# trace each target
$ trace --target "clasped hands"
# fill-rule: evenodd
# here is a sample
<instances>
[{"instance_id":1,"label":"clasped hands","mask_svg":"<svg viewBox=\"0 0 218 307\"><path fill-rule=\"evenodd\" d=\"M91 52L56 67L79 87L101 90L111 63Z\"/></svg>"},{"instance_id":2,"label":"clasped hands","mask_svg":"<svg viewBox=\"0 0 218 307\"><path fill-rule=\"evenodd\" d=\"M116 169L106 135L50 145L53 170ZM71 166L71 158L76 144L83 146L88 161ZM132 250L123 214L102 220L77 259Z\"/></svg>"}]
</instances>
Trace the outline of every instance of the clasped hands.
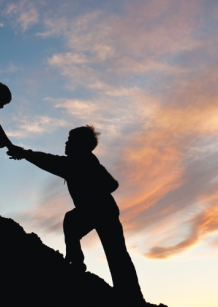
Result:
<instances>
[{"instance_id":1,"label":"clasped hands","mask_svg":"<svg viewBox=\"0 0 218 307\"><path fill-rule=\"evenodd\" d=\"M12 144L9 148L8 146L9 151L8 149L7 154L9 157L10 155L10 159L19 160L23 159L24 157L24 150L23 148Z\"/></svg>"}]
</instances>

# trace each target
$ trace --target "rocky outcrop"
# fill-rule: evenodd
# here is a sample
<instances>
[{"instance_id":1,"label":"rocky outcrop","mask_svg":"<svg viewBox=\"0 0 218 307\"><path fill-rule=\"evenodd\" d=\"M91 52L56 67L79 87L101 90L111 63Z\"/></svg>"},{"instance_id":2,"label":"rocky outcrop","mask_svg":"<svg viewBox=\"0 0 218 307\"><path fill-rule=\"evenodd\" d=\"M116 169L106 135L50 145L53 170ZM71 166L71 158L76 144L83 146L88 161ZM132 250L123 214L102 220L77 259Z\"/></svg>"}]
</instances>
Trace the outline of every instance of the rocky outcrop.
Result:
<instances>
[{"instance_id":1,"label":"rocky outcrop","mask_svg":"<svg viewBox=\"0 0 218 307\"><path fill-rule=\"evenodd\" d=\"M70 265L65 262L63 255L43 244L39 237L35 233L27 234L21 226L11 219L4 218L0 216L0 290L1 288L0 303L1 306L43 306L47 307L82 306L127 306L124 298L120 301L115 294L113 288L108 285L104 280L89 272L87 272L80 276L75 276L71 270ZM144 306L151 307L158 306L144 302ZM160 304L159 307L168 307Z\"/></svg>"}]
</instances>

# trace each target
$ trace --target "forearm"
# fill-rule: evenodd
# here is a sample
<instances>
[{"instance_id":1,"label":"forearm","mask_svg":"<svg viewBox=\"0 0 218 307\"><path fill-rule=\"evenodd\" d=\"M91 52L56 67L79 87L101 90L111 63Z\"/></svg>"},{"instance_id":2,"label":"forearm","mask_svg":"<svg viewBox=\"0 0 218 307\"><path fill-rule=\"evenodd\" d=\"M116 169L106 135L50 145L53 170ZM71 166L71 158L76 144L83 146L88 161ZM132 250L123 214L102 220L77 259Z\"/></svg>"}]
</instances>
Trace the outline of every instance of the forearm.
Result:
<instances>
[{"instance_id":1,"label":"forearm","mask_svg":"<svg viewBox=\"0 0 218 307\"><path fill-rule=\"evenodd\" d=\"M67 165L66 157L55 156L55 155L45 153L41 152L37 152L30 150L26 150L22 148L13 145L13 146L14 147L9 150L8 154L12 156L13 159L25 159L29 162L44 170L53 174L61 177L64 178L66 177Z\"/></svg>"},{"instance_id":2,"label":"forearm","mask_svg":"<svg viewBox=\"0 0 218 307\"><path fill-rule=\"evenodd\" d=\"M24 148L23 153L23 158L27 160L29 162L35 165L40 168L46 170L47 172L49 168L48 155L48 154L41 152L35 152L31 150L25 150Z\"/></svg>"}]
</instances>

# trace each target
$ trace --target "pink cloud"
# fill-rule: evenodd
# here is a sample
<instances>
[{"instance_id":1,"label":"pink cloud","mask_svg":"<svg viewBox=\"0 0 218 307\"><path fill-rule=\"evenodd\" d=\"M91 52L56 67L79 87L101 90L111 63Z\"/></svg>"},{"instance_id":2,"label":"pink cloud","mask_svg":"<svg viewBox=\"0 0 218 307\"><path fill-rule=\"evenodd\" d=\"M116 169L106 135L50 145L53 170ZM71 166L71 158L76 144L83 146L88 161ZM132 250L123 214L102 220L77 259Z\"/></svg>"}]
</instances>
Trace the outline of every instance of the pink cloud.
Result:
<instances>
[{"instance_id":1,"label":"pink cloud","mask_svg":"<svg viewBox=\"0 0 218 307\"><path fill-rule=\"evenodd\" d=\"M149 125L145 125L142 130L131 135L123 150L121 159L117 164L116 171L122 180L120 185L121 193L117 195L118 202L122 210L122 220L126 229L132 236L140 232L141 240L153 229L158 229L158 225L166 220L174 220L179 212L187 216L179 221L177 227L182 229L186 226L191 215L194 224L191 236L172 246L172 249L164 246L167 239L163 243L163 248L149 247L152 252L149 257L157 252L160 258L180 252L201 241L204 236L217 229L209 226L205 232L198 229L198 222L201 218L209 219L209 210L205 209L216 196L216 180L218 169L217 157L218 147L212 143L217 141L218 126L217 121L217 102L216 67L203 72L201 76L191 81L187 80L186 84L179 84L166 96L164 101L157 106ZM173 235L169 233L169 238L176 240L177 232ZM197 209L196 213L193 208Z\"/></svg>"},{"instance_id":2,"label":"pink cloud","mask_svg":"<svg viewBox=\"0 0 218 307\"><path fill-rule=\"evenodd\" d=\"M214 232L218 232L218 207L217 202L208 208L203 212L195 216L190 222L191 229L188 237L180 242L172 246L166 247L153 247L146 255L146 257L151 258L156 258L163 259L168 258L181 252L199 243L206 235Z\"/></svg>"},{"instance_id":3,"label":"pink cloud","mask_svg":"<svg viewBox=\"0 0 218 307\"><path fill-rule=\"evenodd\" d=\"M21 26L22 30L25 31L31 27L39 22L39 16L38 11L35 6L33 2L19 1L15 3L8 4L5 10L6 15L7 15L11 18L13 18L13 22Z\"/></svg>"}]
</instances>

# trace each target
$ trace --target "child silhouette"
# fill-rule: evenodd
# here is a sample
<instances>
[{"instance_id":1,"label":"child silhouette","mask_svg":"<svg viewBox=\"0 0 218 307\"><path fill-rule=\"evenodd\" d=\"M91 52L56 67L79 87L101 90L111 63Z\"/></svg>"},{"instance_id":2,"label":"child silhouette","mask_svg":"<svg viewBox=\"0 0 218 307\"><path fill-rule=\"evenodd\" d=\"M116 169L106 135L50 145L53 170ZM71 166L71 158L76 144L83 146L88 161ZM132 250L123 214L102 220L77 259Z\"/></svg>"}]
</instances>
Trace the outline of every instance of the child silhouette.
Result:
<instances>
[{"instance_id":1,"label":"child silhouette","mask_svg":"<svg viewBox=\"0 0 218 307\"><path fill-rule=\"evenodd\" d=\"M63 225L65 237L66 249L66 259L75 274L83 274L86 270L86 266L84 263L84 256L80 244L80 240L93 229L96 229L104 249L112 277L114 288L120 294L125 292L125 297L132 297L134 301L133 306L138 306L136 297L143 302L143 298L138 281L137 275L133 264L126 248L122 225L119 220L119 209L111 193L115 191L118 187L118 183L100 163L96 156L92 152L98 144L98 134L93 126L86 125L86 126L76 128L70 131L68 139L66 143L65 150L66 156L57 156L40 152L35 152L21 148L13 145L7 153L13 159L18 159L23 158L44 170L61 177L66 180L69 192L74 202L75 208L66 213Z\"/></svg>"}]
</instances>

